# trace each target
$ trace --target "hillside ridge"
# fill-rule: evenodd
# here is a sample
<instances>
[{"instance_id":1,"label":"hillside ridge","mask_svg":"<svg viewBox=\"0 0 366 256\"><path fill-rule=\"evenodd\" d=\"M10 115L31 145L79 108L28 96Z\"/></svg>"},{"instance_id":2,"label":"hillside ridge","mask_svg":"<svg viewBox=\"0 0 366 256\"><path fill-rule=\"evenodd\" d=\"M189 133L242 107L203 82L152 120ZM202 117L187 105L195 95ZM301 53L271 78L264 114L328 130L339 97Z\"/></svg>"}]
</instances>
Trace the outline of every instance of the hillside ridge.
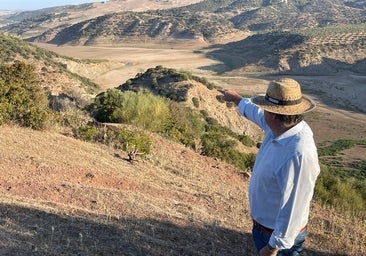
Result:
<instances>
[{"instance_id":1,"label":"hillside ridge","mask_svg":"<svg viewBox=\"0 0 366 256\"><path fill-rule=\"evenodd\" d=\"M135 78L130 79L116 88L123 91L131 90L135 92L146 89L158 96L163 97L182 103L198 113L205 112L210 117L215 119L220 124L239 134L244 134L250 137L255 141L259 141L262 139L261 130L251 122L241 117L236 108L233 104L230 105L219 99L221 94L217 91L217 87L206 80L192 75L188 72L184 72L160 66L148 69L143 73L137 74Z\"/></svg>"},{"instance_id":2,"label":"hillside ridge","mask_svg":"<svg viewBox=\"0 0 366 256\"><path fill-rule=\"evenodd\" d=\"M177 3L172 1L164 2L169 8L156 9L147 7L162 3L153 1L141 4L147 9L140 12L133 8L126 8L118 12L120 4L127 6L134 4L140 6L136 0L135 1L111 1L104 3L86 4L74 7L63 7L41 11L29 12L13 17L8 17L9 20L20 21L3 27L3 30L20 35L32 41L50 42L57 44L91 44L111 42L116 43L123 42L128 37L129 41L142 39L149 40L166 40L189 39L212 41L226 34L231 34L246 31L258 32L333 26L340 26L365 23L363 9L358 7L357 1L291 1L254 1L236 1L228 0L219 2L211 0L182 2L179 8ZM83 12L84 16L78 21L70 21L71 16ZM113 6L113 12L108 12L106 6ZM89 14L92 10L94 14Z\"/></svg>"}]
</instances>

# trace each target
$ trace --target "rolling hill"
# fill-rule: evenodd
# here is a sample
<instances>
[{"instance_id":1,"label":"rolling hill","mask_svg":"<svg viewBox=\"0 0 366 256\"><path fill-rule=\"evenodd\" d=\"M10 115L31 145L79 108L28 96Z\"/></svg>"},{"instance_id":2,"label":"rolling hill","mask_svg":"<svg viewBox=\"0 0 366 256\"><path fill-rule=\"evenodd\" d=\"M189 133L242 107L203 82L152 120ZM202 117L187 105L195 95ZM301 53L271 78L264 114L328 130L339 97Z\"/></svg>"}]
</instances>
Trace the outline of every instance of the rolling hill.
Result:
<instances>
[{"instance_id":1,"label":"rolling hill","mask_svg":"<svg viewBox=\"0 0 366 256\"><path fill-rule=\"evenodd\" d=\"M265 73L290 74L294 75L299 74L311 75L332 74L347 71L364 75L366 71L365 61L366 53L366 24L355 25L328 27L316 29L307 29L265 33L256 34L238 41L220 45L213 45L206 48L207 54L214 59L218 59L227 64L226 67L218 67L218 71L224 73L234 72L235 73L256 73L260 72Z\"/></svg>"},{"instance_id":2,"label":"rolling hill","mask_svg":"<svg viewBox=\"0 0 366 256\"><path fill-rule=\"evenodd\" d=\"M305 256L366 255L364 185L365 171L365 118L366 104L363 98L365 75L365 4L362 0L346 1L285 1L207 0L203 1L116 0L92 5L69 6L5 16L11 24L1 29L33 42L38 41L72 45L112 46L117 52L125 49L118 47L120 43L135 46L152 47L149 58L160 61L156 45L172 42L202 42L206 47L191 50L210 57L220 63L201 67L200 74L210 71L209 79L169 67L155 66L145 70L131 61L107 60L102 52L97 59L78 59L57 54L5 34L0 35L1 66L23 61L32 66L41 86L47 95L53 113L50 117L51 124L41 131L20 127L13 122L0 125L0 201L0 255L243 255L255 255L250 233L252 225L249 213L247 194L250 171L203 154L200 147L189 147L156 133L126 124L108 124L96 122L90 114L88 104L108 88L95 83L96 76L130 65L136 72L126 81L118 77L114 81L123 92L149 89L155 96L177 102L213 123L217 123L239 133L243 132L256 142L260 142L262 132L240 117L232 105L221 102L214 81L226 88L234 88L248 96L264 90L268 80L281 76L291 76L300 81L306 93L316 100L319 107L305 117L314 130L321 157L323 175L319 182L330 186L317 191L312 207L309 225L309 235L305 245ZM151 146L150 152L137 155L135 162L129 159L131 146L123 136L115 143L110 142L115 132L139 135L141 129ZM172 46L167 55L173 64L175 50ZM127 5L131 4L128 12L113 12ZM255 151L256 147L240 147L246 153ZM346 207L353 203L359 207L353 211ZM143 8L145 3L150 3L151 11ZM98 48L85 48L95 52Z\"/></svg>"},{"instance_id":3,"label":"rolling hill","mask_svg":"<svg viewBox=\"0 0 366 256\"><path fill-rule=\"evenodd\" d=\"M153 44L164 44L193 41L208 45L208 56L222 61L227 66L217 67L218 72L238 71L246 73L256 73L260 72L290 74L331 74L347 71L358 73L365 73L366 41L365 12L360 1L236 1L232 0L220 1L207 0L176 8L174 3L166 3L167 9L134 11L132 6L130 11L108 13L112 6L127 4L123 1L112 1L101 4L87 4L74 7L68 6L18 14L7 19L18 21L1 29L19 35L31 42L45 42L58 45L90 45ZM79 12L84 14L76 20L71 18L72 14L76 17Z\"/></svg>"},{"instance_id":4,"label":"rolling hill","mask_svg":"<svg viewBox=\"0 0 366 256\"><path fill-rule=\"evenodd\" d=\"M33 41L51 42L57 44L77 44L116 43L127 40L135 40L147 38L154 40L161 40L198 39L212 42L226 34L237 33L241 31L250 31L254 32L280 30L308 28L356 24L361 24L365 22L364 9L354 1L295 1L291 0L285 1L245 1L231 0L221 1L205 0L194 4L173 8L175 4L166 4L171 8L137 12L132 8L123 12L115 13L119 10L118 5L125 1L111 1L97 6L89 4L81 5L73 8L67 7L18 14L7 19L18 22L1 28L4 30L16 34ZM70 11L75 15L82 12L84 15L77 20L72 18ZM113 13L108 12L104 5L115 5ZM93 15L88 15L89 11L93 9Z\"/></svg>"}]
</instances>

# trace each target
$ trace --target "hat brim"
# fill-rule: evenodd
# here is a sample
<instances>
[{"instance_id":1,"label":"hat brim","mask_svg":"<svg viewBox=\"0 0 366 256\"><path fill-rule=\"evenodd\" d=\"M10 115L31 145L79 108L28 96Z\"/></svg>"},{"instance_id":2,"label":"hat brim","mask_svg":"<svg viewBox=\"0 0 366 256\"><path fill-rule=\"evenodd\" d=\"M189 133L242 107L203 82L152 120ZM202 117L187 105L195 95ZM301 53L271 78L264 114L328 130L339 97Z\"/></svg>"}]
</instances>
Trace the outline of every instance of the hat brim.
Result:
<instances>
[{"instance_id":1,"label":"hat brim","mask_svg":"<svg viewBox=\"0 0 366 256\"><path fill-rule=\"evenodd\" d=\"M311 99L304 96L302 96L302 99L300 104L292 105L277 105L265 99L265 95L260 95L252 98L251 97L252 102L261 108L269 112L278 114L287 115L296 115L303 114L312 110L316 107L316 105Z\"/></svg>"}]
</instances>

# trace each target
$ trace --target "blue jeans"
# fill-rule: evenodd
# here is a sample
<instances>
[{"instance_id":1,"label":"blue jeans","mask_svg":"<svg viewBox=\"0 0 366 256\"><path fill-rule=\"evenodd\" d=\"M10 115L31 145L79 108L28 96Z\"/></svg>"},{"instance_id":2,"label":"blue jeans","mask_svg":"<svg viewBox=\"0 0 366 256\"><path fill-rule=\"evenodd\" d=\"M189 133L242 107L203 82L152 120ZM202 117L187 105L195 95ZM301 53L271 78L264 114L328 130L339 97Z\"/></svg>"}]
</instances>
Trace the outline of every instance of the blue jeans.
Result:
<instances>
[{"instance_id":1,"label":"blue jeans","mask_svg":"<svg viewBox=\"0 0 366 256\"><path fill-rule=\"evenodd\" d=\"M277 254L277 256L296 256L301 255L300 253L302 252L303 248L303 243L304 243L307 232L305 229L304 231L300 232L298 236L296 238L293 246L289 249L280 250ZM252 232L253 239L258 252L265 246L268 244L270 238L269 234L265 233L259 228L255 226L254 225Z\"/></svg>"}]
</instances>

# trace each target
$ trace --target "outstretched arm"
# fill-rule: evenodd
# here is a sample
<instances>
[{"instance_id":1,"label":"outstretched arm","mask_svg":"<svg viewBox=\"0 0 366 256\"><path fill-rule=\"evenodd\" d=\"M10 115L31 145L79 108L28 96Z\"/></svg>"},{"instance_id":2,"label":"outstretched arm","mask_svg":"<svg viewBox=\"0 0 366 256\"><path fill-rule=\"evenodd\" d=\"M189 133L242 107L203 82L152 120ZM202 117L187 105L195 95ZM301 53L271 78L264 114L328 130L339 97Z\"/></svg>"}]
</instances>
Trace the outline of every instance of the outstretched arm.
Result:
<instances>
[{"instance_id":1,"label":"outstretched arm","mask_svg":"<svg viewBox=\"0 0 366 256\"><path fill-rule=\"evenodd\" d=\"M240 95L240 94L233 90L218 90L219 92L223 94L223 99L226 101L234 102L237 106L238 104L238 109L239 113L249 120L250 120L256 124L265 131L269 129L269 128L265 121L264 117L263 110L261 109L253 103L252 102L249 98L246 98Z\"/></svg>"}]
</instances>

